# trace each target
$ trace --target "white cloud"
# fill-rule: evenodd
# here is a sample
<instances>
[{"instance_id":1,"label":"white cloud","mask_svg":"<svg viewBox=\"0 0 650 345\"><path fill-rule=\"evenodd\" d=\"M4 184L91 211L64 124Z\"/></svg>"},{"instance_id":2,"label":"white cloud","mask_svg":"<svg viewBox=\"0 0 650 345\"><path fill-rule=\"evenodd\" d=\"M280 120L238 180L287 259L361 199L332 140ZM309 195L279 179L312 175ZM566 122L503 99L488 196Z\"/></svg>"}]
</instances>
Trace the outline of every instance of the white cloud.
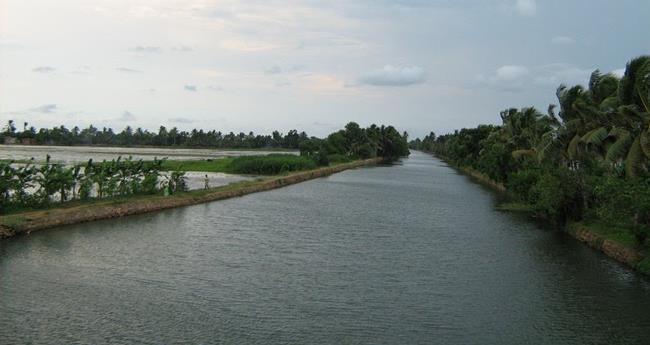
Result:
<instances>
[{"instance_id":1,"label":"white cloud","mask_svg":"<svg viewBox=\"0 0 650 345\"><path fill-rule=\"evenodd\" d=\"M553 38L552 38L551 42L554 44L559 45L567 45L572 44L576 41L572 38L567 36L557 36Z\"/></svg>"},{"instance_id":2,"label":"white cloud","mask_svg":"<svg viewBox=\"0 0 650 345\"><path fill-rule=\"evenodd\" d=\"M521 15L528 16L532 16L536 14L537 10L537 5L535 0L516 0L515 7L516 11Z\"/></svg>"},{"instance_id":3,"label":"white cloud","mask_svg":"<svg viewBox=\"0 0 650 345\"><path fill-rule=\"evenodd\" d=\"M523 66L515 65L505 65L497 69L496 74L496 79L503 81L511 81L515 80L520 79L529 75L529 71L527 67Z\"/></svg>"},{"instance_id":4,"label":"white cloud","mask_svg":"<svg viewBox=\"0 0 650 345\"><path fill-rule=\"evenodd\" d=\"M587 83L591 74L594 69L582 69L570 64L562 63L555 63L553 64L543 65L535 68L534 73L535 77L533 80L534 83L539 85L558 86L563 83L569 85L581 84L583 85Z\"/></svg>"},{"instance_id":5,"label":"white cloud","mask_svg":"<svg viewBox=\"0 0 650 345\"><path fill-rule=\"evenodd\" d=\"M369 85L380 86L405 86L422 83L426 80L426 76L425 72L421 67L415 66L401 66L385 65L384 67L368 72L359 79L360 83Z\"/></svg>"},{"instance_id":6,"label":"white cloud","mask_svg":"<svg viewBox=\"0 0 650 345\"><path fill-rule=\"evenodd\" d=\"M550 64L532 67L528 67L519 65L505 65L498 68L493 74L489 75L481 74L476 77L479 83L501 91L515 92L519 92L534 85L546 87L556 87L562 84L572 85L579 84L584 85L588 80L592 70L588 69L582 69L570 64L562 63Z\"/></svg>"}]
</instances>

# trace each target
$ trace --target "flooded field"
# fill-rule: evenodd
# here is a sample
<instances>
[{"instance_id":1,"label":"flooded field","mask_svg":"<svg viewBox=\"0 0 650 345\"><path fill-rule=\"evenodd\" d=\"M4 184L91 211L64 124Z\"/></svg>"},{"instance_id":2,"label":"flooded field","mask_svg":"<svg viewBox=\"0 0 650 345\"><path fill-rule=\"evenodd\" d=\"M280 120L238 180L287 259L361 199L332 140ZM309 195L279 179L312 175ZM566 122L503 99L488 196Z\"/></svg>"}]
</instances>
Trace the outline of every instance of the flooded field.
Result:
<instances>
[{"instance_id":1,"label":"flooded field","mask_svg":"<svg viewBox=\"0 0 650 345\"><path fill-rule=\"evenodd\" d=\"M81 146L36 146L14 145L0 145L0 160L28 160L33 158L37 161L44 161L47 154L51 156L52 161L67 164L71 164L85 162L91 158L96 161L109 160L116 158L120 156L126 157L131 156L135 159L152 160L155 158L166 158L177 160L190 160L215 159L232 156L261 155L275 153L292 153L297 154L297 151L271 151L237 150L197 149L190 149L186 148L180 149L173 148L103 147Z\"/></svg>"}]
</instances>

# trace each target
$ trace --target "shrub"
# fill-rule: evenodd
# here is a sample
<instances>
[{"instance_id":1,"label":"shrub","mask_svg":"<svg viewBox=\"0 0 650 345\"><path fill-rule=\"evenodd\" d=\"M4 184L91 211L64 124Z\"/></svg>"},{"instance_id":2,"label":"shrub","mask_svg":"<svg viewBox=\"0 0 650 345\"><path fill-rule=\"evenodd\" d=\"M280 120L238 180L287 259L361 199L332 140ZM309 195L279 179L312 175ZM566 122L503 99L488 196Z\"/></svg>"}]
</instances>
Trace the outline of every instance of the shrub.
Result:
<instances>
[{"instance_id":1,"label":"shrub","mask_svg":"<svg viewBox=\"0 0 650 345\"><path fill-rule=\"evenodd\" d=\"M242 174L249 174L270 175L302 170L313 169L317 167L317 163L313 159L306 157L287 154L272 154L264 156L243 156L235 158L231 163L230 168L231 172Z\"/></svg>"},{"instance_id":2,"label":"shrub","mask_svg":"<svg viewBox=\"0 0 650 345\"><path fill-rule=\"evenodd\" d=\"M583 201L582 203L581 183L574 172L564 168L559 168L551 172L546 172L542 174L532 190L536 195L536 200L533 206L536 212L551 221L557 224L563 224L569 219L581 219Z\"/></svg>"},{"instance_id":3,"label":"shrub","mask_svg":"<svg viewBox=\"0 0 650 345\"><path fill-rule=\"evenodd\" d=\"M540 172L536 169L524 169L511 174L507 180L506 187L519 201L531 204L535 204L538 198L536 191L534 188L540 177Z\"/></svg>"},{"instance_id":4,"label":"shrub","mask_svg":"<svg viewBox=\"0 0 650 345\"><path fill-rule=\"evenodd\" d=\"M350 162L352 159L349 157L345 155L339 154L329 154L331 155L327 155L329 162L334 163L343 163Z\"/></svg>"}]
</instances>

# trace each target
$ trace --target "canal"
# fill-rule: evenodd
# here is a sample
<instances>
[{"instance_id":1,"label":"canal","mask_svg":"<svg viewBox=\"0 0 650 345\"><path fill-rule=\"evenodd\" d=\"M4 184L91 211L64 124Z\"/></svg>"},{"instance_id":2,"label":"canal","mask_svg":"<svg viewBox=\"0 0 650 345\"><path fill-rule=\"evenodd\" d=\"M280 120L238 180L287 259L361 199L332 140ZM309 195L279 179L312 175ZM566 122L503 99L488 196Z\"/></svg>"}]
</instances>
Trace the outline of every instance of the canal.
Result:
<instances>
[{"instance_id":1,"label":"canal","mask_svg":"<svg viewBox=\"0 0 650 345\"><path fill-rule=\"evenodd\" d=\"M356 169L272 191L221 201L151 214L70 226L0 241L0 344L481 344L647 344L650 333L650 280L555 230L539 226L524 217L495 210L496 196L431 156L416 152L395 165Z\"/></svg>"}]
</instances>

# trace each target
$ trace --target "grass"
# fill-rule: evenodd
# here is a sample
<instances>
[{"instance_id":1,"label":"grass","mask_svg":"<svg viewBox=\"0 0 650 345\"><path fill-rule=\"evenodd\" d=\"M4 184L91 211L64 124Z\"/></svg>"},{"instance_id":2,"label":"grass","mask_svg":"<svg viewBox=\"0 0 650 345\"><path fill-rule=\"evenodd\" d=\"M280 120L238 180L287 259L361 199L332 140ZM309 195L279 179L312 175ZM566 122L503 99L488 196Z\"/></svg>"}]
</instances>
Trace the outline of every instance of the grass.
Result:
<instances>
[{"instance_id":1,"label":"grass","mask_svg":"<svg viewBox=\"0 0 650 345\"><path fill-rule=\"evenodd\" d=\"M209 172L214 172L231 173L231 164L235 157L226 157L213 160L165 160L162 165L162 170L171 171L186 171Z\"/></svg>"},{"instance_id":2,"label":"grass","mask_svg":"<svg viewBox=\"0 0 650 345\"><path fill-rule=\"evenodd\" d=\"M235 158L230 164L230 168L232 172L242 174L275 175L289 172L313 169L319 167L314 160L306 157L284 154L271 154L264 156L243 156Z\"/></svg>"},{"instance_id":3,"label":"grass","mask_svg":"<svg viewBox=\"0 0 650 345\"><path fill-rule=\"evenodd\" d=\"M582 226L600 235L604 238L624 245L631 248L638 248L638 244L631 229L627 227L615 224L608 224L597 221L585 221L571 225L579 227Z\"/></svg>"},{"instance_id":4,"label":"grass","mask_svg":"<svg viewBox=\"0 0 650 345\"><path fill-rule=\"evenodd\" d=\"M229 157L213 160L167 160L163 162L162 169L168 171L187 171L210 172L217 172L239 174L272 175L277 175L289 172L313 169L317 167L316 163L311 159L290 154L270 154L268 155L257 155L249 156Z\"/></svg>"}]
</instances>

